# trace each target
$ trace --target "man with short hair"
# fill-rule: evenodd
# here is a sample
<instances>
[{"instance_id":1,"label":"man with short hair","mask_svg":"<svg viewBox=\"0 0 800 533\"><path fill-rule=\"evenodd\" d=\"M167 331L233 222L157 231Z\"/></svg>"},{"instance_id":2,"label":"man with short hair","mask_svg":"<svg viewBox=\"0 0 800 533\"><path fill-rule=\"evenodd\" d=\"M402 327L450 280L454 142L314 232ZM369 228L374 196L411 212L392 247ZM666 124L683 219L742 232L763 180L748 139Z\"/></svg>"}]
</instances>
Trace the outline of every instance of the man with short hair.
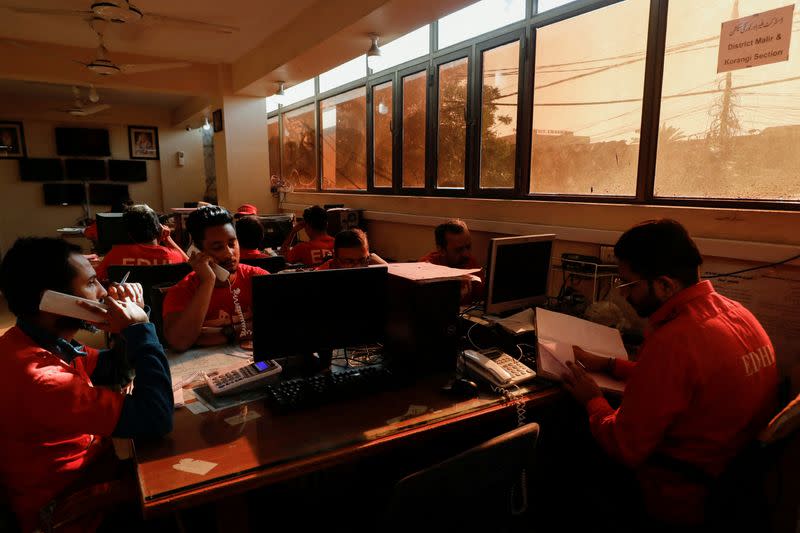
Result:
<instances>
[{"instance_id":1,"label":"man with short hair","mask_svg":"<svg viewBox=\"0 0 800 533\"><path fill-rule=\"evenodd\" d=\"M459 219L451 219L435 227L434 234L437 249L420 258L419 262L428 262L433 264L462 269L472 269L481 268L472 255L472 239L468 228L465 222ZM485 274L483 269L476 274L481 281L465 282L462 286L462 304L466 305L481 298L484 290Z\"/></svg>"},{"instance_id":2,"label":"man with short hair","mask_svg":"<svg viewBox=\"0 0 800 533\"><path fill-rule=\"evenodd\" d=\"M260 248L264 238L264 227L257 217L253 216L241 216L236 221L236 233L240 246L240 259L255 259L262 258L267 256L261 252Z\"/></svg>"},{"instance_id":3,"label":"man with short hair","mask_svg":"<svg viewBox=\"0 0 800 533\"><path fill-rule=\"evenodd\" d=\"M18 322L0 338L3 369L0 376L0 485L17 515L22 532L40 528L39 518L45 506L66 489L80 482L84 473L113 458L110 437L163 436L171 431L174 405L169 367L163 349L143 307L141 286L137 284L113 285L106 291L98 281L95 272L78 247L60 239L44 238L20 238L8 252L0 268L0 287ZM121 340L113 349L99 351L79 344L73 339L80 329L88 326L82 320L38 310L44 290L52 290L106 303L107 311L86 303L80 306L97 315L96 325L107 332L120 334ZM118 390L127 369L127 359L135 370L135 386L128 396Z\"/></svg>"},{"instance_id":4,"label":"man with short hair","mask_svg":"<svg viewBox=\"0 0 800 533\"><path fill-rule=\"evenodd\" d=\"M612 409L587 371L571 363L563 385L588 411L591 431L601 448L624 465L635 469L647 512L658 521L674 525L698 525L704 520L704 502L710 484L763 428L777 405L777 374L773 344L756 318L740 304L717 293L709 281L700 281L699 270L703 258L685 229L675 220L652 220L640 224L625 232L615 246L620 275L617 287L641 317L648 317L652 329L640 349L636 363L599 356L575 348L576 359L589 371L604 371L627 382L620 409Z\"/></svg>"},{"instance_id":5,"label":"man with short hair","mask_svg":"<svg viewBox=\"0 0 800 533\"><path fill-rule=\"evenodd\" d=\"M170 236L170 230L165 226L161 224L156 213L146 204L128 206L123 213L123 220L133 244L115 244L105 256L97 269L97 275L100 280L106 280L108 267L114 265L159 265L185 262L189 258Z\"/></svg>"},{"instance_id":6,"label":"man with short hair","mask_svg":"<svg viewBox=\"0 0 800 533\"><path fill-rule=\"evenodd\" d=\"M233 217L237 220L242 217L258 215L257 207L251 204L242 204L234 214Z\"/></svg>"},{"instance_id":7,"label":"man with short hair","mask_svg":"<svg viewBox=\"0 0 800 533\"><path fill-rule=\"evenodd\" d=\"M250 338L252 323L252 277L269 273L265 270L240 263L240 249L232 217L228 211L218 206L206 206L193 211L187 219L187 228L199 252L193 254L189 262L193 269L184 279L169 289L163 303L164 335L170 347L180 352L196 344L205 346L229 343ZM224 282L216 276L212 264L223 268L230 275Z\"/></svg>"},{"instance_id":8,"label":"man with short hair","mask_svg":"<svg viewBox=\"0 0 800 533\"><path fill-rule=\"evenodd\" d=\"M306 208L303 214L303 221L296 223L285 239L281 247L281 253L289 263L301 263L307 266L317 266L333 255L334 239L327 232L327 210L317 205ZM310 240L306 242L301 242L292 247L291 245L298 233L304 229Z\"/></svg>"},{"instance_id":9,"label":"man with short hair","mask_svg":"<svg viewBox=\"0 0 800 533\"><path fill-rule=\"evenodd\" d=\"M316 268L316 270L322 270L346 268L353 268L386 263L381 257L374 253L370 253L368 240L365 232L359 229L342 230L336 235L334 243L334 254L331 259Z\"/></svg>"}]
</instances>

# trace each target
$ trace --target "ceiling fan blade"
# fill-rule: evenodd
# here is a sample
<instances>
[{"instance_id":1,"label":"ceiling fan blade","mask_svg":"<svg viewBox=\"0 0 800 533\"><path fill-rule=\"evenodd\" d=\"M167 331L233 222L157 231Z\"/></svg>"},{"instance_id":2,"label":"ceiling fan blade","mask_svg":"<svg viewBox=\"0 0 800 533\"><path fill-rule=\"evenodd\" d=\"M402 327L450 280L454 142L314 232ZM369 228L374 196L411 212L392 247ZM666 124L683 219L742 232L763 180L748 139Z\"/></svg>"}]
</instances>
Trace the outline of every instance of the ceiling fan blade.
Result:
<instances>
[{"instance_id":1,"label":"ceiling fan blade","mask_svg":"<svg viewBox=\"0 0 800 533\"><path fill-rule=\"evenodd\" d=\"M91 115L108 109L112 106L108 104L96 104L98 105L86 106L82 108L84 115Z\"/></svg>"},{"instance_id":2,"label":"ceiling fan blade","mask_svg":"<svg viewBox=\"0 0 800 533\"><path fill-rule=\"evenodd\" d=\"M192 63L186 62L174 62L170 63L135 64L124 64L119 66L123 73L128 74L133 74L180 68L184 68L192 66Z\"/></svg>"},{"instance_id":3,"label":"ceiling fan blade","mask_svg":"<svg viewBox=\"0 0 800 533\"><path fill-rule=\"evenodd\" d=\"M231 34L239 32L239 28L231 26L217 24L194 20L168 16L147 12L142 21L160 25L180 27L201 31L205 31L223 34Z\"/></svg>"},{"instance_id":4,"label":"ceiling fan blade","mask_svg":"<svg viewBox=\"0 0 800 533\"><path fill-rule=\"evenodd\" d=\"M21 6L0 6L0 8L9 10L13 12L26 14L45 15L68 16L72 16L87 17L92 15L92 11L77 10L59 9L37 8Z\"/></svg>"}]
</instances>

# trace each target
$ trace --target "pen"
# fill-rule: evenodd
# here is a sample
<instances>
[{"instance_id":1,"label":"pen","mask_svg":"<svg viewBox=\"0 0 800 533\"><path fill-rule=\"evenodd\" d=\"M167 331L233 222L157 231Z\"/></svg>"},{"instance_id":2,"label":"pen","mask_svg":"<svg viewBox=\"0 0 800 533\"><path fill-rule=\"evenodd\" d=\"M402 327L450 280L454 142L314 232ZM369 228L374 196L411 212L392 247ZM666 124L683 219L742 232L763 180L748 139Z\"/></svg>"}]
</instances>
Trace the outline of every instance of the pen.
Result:
<instances>
[{"instance_id":1,"label":"pen","mask_svg":"<svg viewBox=\"0 0 800 533\"><path fill-rule=\"evenodd\" d=\"M130 271L127 271L120 282L120 284L125 284L130 274Z\"/></svg>"},{"instance_id":2,"label":"pen","mask_svg":"<svg viewBox=\"0 0 800 533\"><path fill-rule=\"evenodd\" d=\"M584 364L578 359L575 359L576 363L585 370L587 370Z\"/></svg>"}]
</instances>

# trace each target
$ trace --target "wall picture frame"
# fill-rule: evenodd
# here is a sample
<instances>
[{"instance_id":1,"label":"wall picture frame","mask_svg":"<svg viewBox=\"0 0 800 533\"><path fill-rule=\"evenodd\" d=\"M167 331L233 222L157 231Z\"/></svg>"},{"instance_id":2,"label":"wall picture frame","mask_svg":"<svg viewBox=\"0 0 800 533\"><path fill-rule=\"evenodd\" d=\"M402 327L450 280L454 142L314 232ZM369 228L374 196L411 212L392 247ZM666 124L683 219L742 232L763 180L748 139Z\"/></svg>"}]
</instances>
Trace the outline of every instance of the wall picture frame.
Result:
<instances>
[{"instance_id":1,"label":"wall picture frame","mask_svg":"<svg viewBox=\"0 0 800 533\"><path fill-rule=\"evenodd\" d=\"M24 134L24 130L22 122L16 121L8 121L0 120L0 158L5 159L21 159L27 157Z\"/></svg>"},{"instance_id":2,"label":"wall picture frame","mask_svg":"<svg viewBox=\"0 0 800 533\"><path fill-rule=\"evenodd\" d=\"M135 159L158 160L160 157L159 151L158 128L150 126L140 126L128 125L129 149L130 158Z\"/></svg>"},{"instance_id":3,"label":"wall picture frame","mask_svg":"<svg viewBox=\"0 0 800 533\"><path fill-rule=\"evenodd\" d=\"M213 129L214 133L223 131L224 128L222 110L218 109L212 112L212 117Z\"/></svg>"}]
</instances>

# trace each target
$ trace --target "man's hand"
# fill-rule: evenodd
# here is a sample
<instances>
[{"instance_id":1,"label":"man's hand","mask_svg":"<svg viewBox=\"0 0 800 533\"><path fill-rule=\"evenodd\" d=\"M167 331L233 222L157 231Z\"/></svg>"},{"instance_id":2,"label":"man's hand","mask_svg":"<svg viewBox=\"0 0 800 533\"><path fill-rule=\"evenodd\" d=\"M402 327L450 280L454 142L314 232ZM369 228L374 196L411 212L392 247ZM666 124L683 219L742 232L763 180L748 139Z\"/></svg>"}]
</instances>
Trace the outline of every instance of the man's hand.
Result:
<instances>
[{"instance_id":1,"label":"man's hand","mask_svg":"<svg viewBox=\"0 0 800 533\"><path fill-rule=\"evenodd\" d=\"M189 264L196 273L202 284L203 283L216 283L216 278L215 273L211 267L212 257L202 252L194 253L189 260Z\"/></svg>"},{"instance_id":2,"label":"man's hand","mask_svg":"<svg viewBox=\"0 0 800 533\"><path fill-rule=\"evenodd\" d=\"M577 346L573 346L573 352L576 360L583 364L585 369L591 372L606 372L609 366L609 358L596 355L586 351Z\"/></svg>"},{"instance_id":3,"label":"man's hand","mask_svg":"<svg viewBox=\"0 0 800 533\"><path fill-rule=\"evenodd\" d=\"M108 289L108 296L118 301L123 301L127 300L136 303L139 307L144 308L143 291L141 284L137 283L124 283L126 284L113 283Z\"/></svg>"},{"instance_id":4,"label":"man's hand","mask_svg":"<svg viewBox=\"0 0 800 533\"><path fill-rule=\"evenodd\" d=\"M158 242L165 242L170 237L171 233L171 231L169 227L163 224L161 224L161 232L159 237Z\"/></svg>"},{"instance_id":5,"label":"man's hand","mask_svg":"<svg viewBox=\"0 0 800 533\"><path fill-rule=\"evenodd\" d=\"M132 300L123 300L119 301L112 298L106 298L104 302L109 310L102 309L83 301L79 301L78 305L92 312L97 316L97 320L93 322L97 327L110 333L118 333L127 327L134 324L148 322L148 317L144 310Z\"/></svg>"},{"instance_id":6,"label":"man's hand","mask_svg":"<svg viewBox=\"0 0 800 533\"><path fill-rule=\"evenodd\" d=\"M592 377L588 375L584 369L568 360L567 365L568 371L563 377L563 386L580 404L585 405L592 399L596 397L602 396L602 392Z\"/></svg>"}]
</instances>

